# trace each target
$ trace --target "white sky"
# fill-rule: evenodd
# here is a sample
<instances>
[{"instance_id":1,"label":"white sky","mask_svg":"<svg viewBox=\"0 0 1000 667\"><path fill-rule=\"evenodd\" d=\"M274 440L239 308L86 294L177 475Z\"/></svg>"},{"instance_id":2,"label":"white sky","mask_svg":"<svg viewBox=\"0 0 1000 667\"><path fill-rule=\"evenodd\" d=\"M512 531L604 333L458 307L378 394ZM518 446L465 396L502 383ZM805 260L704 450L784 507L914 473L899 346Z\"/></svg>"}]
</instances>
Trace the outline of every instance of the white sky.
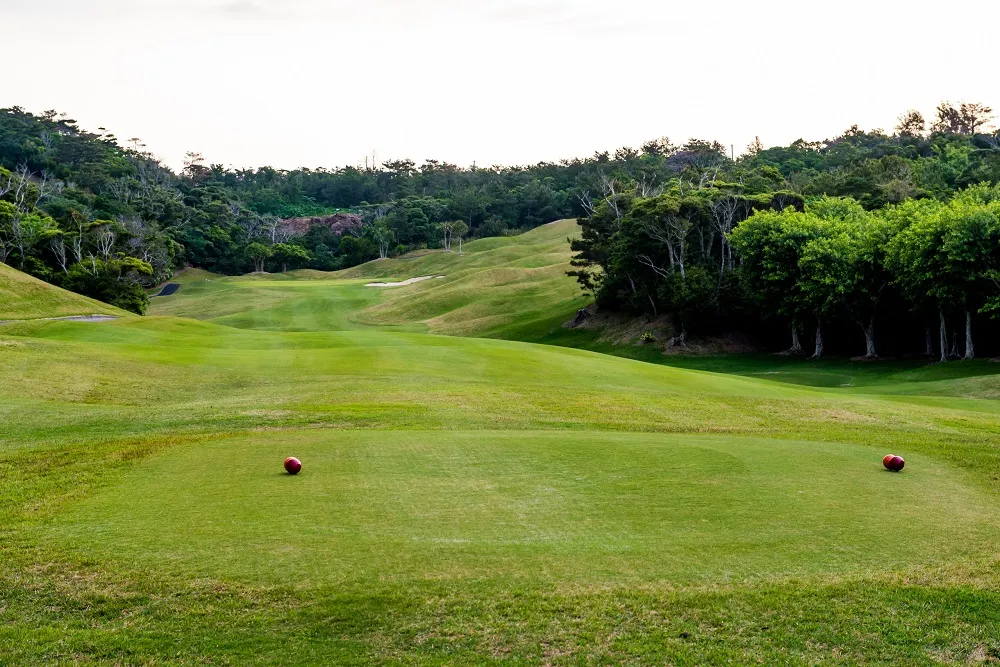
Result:
<instances>
[{"instance_id":1,"label":"white sky","mask_svg":"<svg viewBox=\"0 0 1000 667\"><path fill-rule=\"evenodd\" d=\"M186 150L201 151L209 162L241 167L269 165L280 168L357 165L374 151L380 162L390 158L440 159L464 165L521 164L587 155L665 135L677 143L691 137L716 139L741 151L757 134L767 146L834 136L851 124L892 129L900 113L915 107L929 116L940 99L981 101L1000 109L1000 78L995 73L995 40L987 34L1000 18L1000 2L969 0L946 6L895 0L698 1L635 0L0 0L0 32L6 67L0 85L0 106L21 106L36 113L51 108L66 112L90 131L103 126L123 140L139 136L156 155L178 168Z\"/></svg>"}]
</instances>

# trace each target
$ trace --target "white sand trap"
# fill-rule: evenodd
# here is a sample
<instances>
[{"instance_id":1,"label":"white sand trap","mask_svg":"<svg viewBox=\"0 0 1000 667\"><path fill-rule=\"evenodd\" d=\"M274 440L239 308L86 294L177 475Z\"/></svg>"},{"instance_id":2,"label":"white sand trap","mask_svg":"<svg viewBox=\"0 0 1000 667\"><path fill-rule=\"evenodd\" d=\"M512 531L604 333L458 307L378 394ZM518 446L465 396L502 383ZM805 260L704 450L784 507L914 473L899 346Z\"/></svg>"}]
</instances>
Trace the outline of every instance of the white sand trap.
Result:
<instances>
[{"instance_id":1,"label":"white sand trap","mask_svg":"<svg viewBox=\"0 0 1000 667\"><path fill-rule=\"evenodd\" d=\"M431 279L443 278L446 276L440 275L435 276L425 276L408 279L400 282L375 282L366 284L365 287L396 287L405 286Z\"/></svg>"}]
</instances>

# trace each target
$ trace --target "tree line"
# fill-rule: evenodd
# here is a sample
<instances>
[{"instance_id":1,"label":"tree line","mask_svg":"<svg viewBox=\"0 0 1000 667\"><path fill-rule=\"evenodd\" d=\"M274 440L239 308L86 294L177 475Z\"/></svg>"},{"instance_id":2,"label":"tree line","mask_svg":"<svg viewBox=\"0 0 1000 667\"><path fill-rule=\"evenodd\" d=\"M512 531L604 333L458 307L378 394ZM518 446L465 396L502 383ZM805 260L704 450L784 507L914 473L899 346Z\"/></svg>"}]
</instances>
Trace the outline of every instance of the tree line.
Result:
<instances>
[{"instance_id":1,"label":"tree line","mask_svg":"<svg viewBox=\"0 0 1000 667\"><path fill-rule=\"evenodd\" d=\"M941 105L930 128L915 111L903 116L894 134L864 133L853 128L833 141L765 150L755 145L735 164L721 155L670 181L649 181L620 169L605 174L595 197L585 193L581 238L574 240L574 275L585 290L593 292L600 309L670 318L675 335L669 344L684 346L689 330L704 333L729 329L767 331L773 346L783 328L792 353L803 352L803 338L809 333L815 358L824 355L827 328L833 327L843 339L840 346L877 357L880 339L903 353L922 343L922 352L944 359L974 356L973 324L1000 310L1000 136L983 132L992 112L985 105Z\"/></svg>"},{"instance_id":2,"label":"tree line","mask_svg":"<svg viewBox=\"0 0 1000 667\"><path fill-rule=\"evenodd\" d=\"M946 200L962 188L981 182L997 183L1000 166L997 135L984 133L985 106L944 104L928 129L918 114L909 114L894 134L853 129L832 140L765 149L756 142L740 156L716 142L695 139L675 146L667 137L586 157L527 166L463 168L436 160L397 160L331 169L230 169L208 164L196 153L189 154L180 173L172 172L151 155L139 139L121 141L103 128L89 133L67 116L51 111L36 115L17 107L0 110L0 164L5 191L0 194L0 250L3 261L47 281L141 312L146 304L145 291L187 264L225 274L305 268L334 270L420 248L460 248L466 239L517 233L560 218L579 217L600 223L596 210L614 199L620 213L636 201L663 195L678 197L685 212L712 191L740 197L744 208L778 207L822 195L854 197L867 211L913 198ZM732 253L723 231L694 218L683 248L683 269L697 282L701 257ZM340 213L355 215L358 223L336 231L320 224L295 232L284 220ZM642 288L613 307L632 309ZM604 267L607 283L602 301L617 278ZM654 293L654 310L672 307ZM691 249L696 234L703 249Z\"/></svg>"}]
</instances>

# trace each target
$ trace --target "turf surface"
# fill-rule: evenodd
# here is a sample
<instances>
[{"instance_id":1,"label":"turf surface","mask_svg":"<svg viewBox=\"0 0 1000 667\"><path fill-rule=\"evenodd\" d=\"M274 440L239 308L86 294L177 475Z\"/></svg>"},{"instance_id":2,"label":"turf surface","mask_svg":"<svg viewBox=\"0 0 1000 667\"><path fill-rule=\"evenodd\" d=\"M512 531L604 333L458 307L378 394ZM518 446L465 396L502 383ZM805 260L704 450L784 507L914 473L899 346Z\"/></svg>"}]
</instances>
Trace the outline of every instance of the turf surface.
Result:
<instances>
[{"instance_id":1,"label":"turf surface","mask_svg":"<svg viewBox=\"0 0 1000 667\"><path fill-rule=\"evenodd\" d=\"M910 460L910 475L885 473L870 448L789 440L571 431L297 431L207 441L178 447L144 466L122 484L95 497L59 519L55 534L85 553L100 552L108 561L144 562L198 577L235 577L255 583L354 586L365 583L427 579L461 579L615 585L668 581L682 583L744 580L778 575L852 572L947 561L992 533L996 518L986 497L955 471L918 456ZM274 463L291 453L309 463L296 479L281 473ZM886 517L907 528L903 531L888 529Z\"/></svg>"},{"instance_id":2,"label":"turf surface","mask_svg":"<svg viewBox=\"0 0 1000 667\"><path fill-rule=\"evenodd\" d=\"M126 312L104 303L57 288L0 263L0 321L96 315L129 316Z\"/></svg>"},{"instance_id":3,"label":"turf surface","mask_svg":"<svg viewBox=\"0 0 1000 667\"><path fill-rule=\"evenodd\" d=\"M518 237L487 238L466 244L462 253L433 251L398 259L376 261L341 272L295 271L285 274L225 278L200 271L189 271L174 279L185 287L176 295L154 300L150 313L196 318L234 327L291 331L324 331L372 327L391 328L450 335L468 335L535 340L555 330L588 302L573 279L565 275L571 255L566 237L579 233L575 221L563 221L538 228ZM445 277L401 287L365 287L366 283L441 275Z\"/></svg>"},{"instance_id":4,"label":"turf surface","mask_svg":"<svg viewBox=\"0 0 1000 667\"><path fill-rule=\"evenodd\" d=\"M582 302L559 262L571 224L563 223L518 238L469 243L466 255L440 253L367 265L340 275L250 276L234 280L188 271L177 294L154 300L156 316L105 323L30 321L3 325L0 336L0 663L216 664L472 664L938 663L988 660L1000 655L1000 587L997 524L1000 416L991 397L995 376L988 362L939 366L819 364L756 357L684 361L703 368L676 368L585 351L495 338L544 338ZM450 277L397 288L367 288L364 282L438 274ZM898 476L880 469L882 454L904 454L908 468ZM305 467L297 478L281 474L281 461L299 455ZM486 335L494 339L435 335L434 331ZM39 300L29 312L48 314Z\"/></svg>"}]
</instances>

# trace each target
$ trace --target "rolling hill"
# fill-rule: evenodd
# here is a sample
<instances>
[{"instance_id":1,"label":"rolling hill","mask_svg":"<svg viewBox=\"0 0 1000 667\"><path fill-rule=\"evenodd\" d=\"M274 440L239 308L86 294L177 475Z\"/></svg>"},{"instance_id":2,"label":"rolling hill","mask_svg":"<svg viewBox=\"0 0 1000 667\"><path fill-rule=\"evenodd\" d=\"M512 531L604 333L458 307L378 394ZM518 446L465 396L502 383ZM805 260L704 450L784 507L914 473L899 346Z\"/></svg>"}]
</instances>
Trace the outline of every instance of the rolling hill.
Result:
<instances>
[{"instance_id":1,"label":"rolling hill","mask_svg":"<svg viewBox=\"0 0 1000 667\"><path fill-rule=\"evenodd\" d=\"M429 251L396 259L380 260L339 272L294 271L287 274L269 274L227 278L192 270L174 279L183 286L175 296L153 299L150 314L193 317L236 327L312 331L365 327L388 327L439 334L496 337L524 340L538 339L571 318L576 311L589 303L573 279L565 275L571 254L566 238L577 233L576 221L560 221L518 236L482 239L466 244L461 255L457 252ZM366 283L386 280L399 281L426 276L443 276L402 287L365 287Z\"/></svg>"},{"instance_id":2,"label":"rolling hill","mask_svg":"<svg viewBox=\"0 0 1000 667\"><path fill-rule=\"evenodd\" d=\"M96 315L124 317L130 314L113 306L64 290L32 277L4 264L0 263L0 320L19 320Z\"/></svg>"}]
</instances>

